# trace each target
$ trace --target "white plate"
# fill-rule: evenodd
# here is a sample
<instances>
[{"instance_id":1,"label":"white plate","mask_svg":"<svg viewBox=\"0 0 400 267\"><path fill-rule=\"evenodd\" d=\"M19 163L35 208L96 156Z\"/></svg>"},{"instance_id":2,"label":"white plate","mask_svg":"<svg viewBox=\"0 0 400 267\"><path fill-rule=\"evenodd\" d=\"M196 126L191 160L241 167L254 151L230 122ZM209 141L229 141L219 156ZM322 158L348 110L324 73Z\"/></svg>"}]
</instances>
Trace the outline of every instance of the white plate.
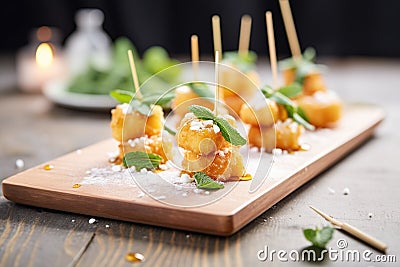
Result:
<instances>
[{"instance_id":1,"label":"white plate","mask_svg":"<svg viewBox=\"0 0 400 267\"><path fill-rule=\"evenodd\" d=\"M46 97L56 104L72 108L82 109L89 110L109 110L114 107L119 103L108 95L103 95L85 94L69 92L67 90L67 86L66 82L62 81L50 81L44 85L43 93Z\"/></svg>"}]
</instances>

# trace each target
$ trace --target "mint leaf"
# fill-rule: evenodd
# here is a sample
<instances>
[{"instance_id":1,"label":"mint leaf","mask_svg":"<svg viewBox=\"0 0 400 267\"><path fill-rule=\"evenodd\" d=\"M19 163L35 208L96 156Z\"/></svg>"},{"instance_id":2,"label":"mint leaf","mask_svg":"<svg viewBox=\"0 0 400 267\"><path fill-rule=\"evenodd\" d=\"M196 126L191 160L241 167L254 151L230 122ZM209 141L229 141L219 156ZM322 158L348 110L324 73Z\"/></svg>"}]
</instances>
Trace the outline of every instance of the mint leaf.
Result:
<instances>
[{"instance_id":1,"label":"mint leaf","mask_svg":"<svg viewBox=\"0 0 400 267\"><path fill-rule=\"evenodd\" d=\"M280 104L284 106L288 114L288 117L293 119L295 121L301 125L303 125L306 129L311 131L315 130L315 127L309 123L305 114L303 110L297 106L297 104L278 90L278 91L273 90L272 88L267 85L268 86L264 86L261 90L265 97L274 101L278 104ZM296 89L287 89L283 90L283 92L288 94L293 93L298 89L294 88Z\"/></svg>"},{"instance_id":2,"label":"mint leaf","mask_svg":"<svg viewBox=\"0 0 400 267\"><path fill-rule=\"evenodd\" d=\"M295 82L289 85L280 87L277 91L285 96L289 98L294 97L298 95L302 92L302 88L301 84Z\"/></svg>"},{"instance_id":3,"label":"mint leaf","mask_svg":"<svg viewBox=\"0 0 400 267\"><path fill-rule=\"evenodd\" d=\"M133 110L135 110L144 115L149 116L150 116L151 113L151 109L149 105L147 105L136 99L133 99L130 103L131 106Z\"/></svg>"},{"instance_id":4,"label":"mint leaf","mask_svg":"<svg viewBox=\"0 0 400 267\"><path fill-rule=\"evenodd\" d=\"M121 90L117 89L110 92L110 96L114 98L116 100L121 103L130 103L130 102L134 97L134 93L130 91L125 90Z\"/></svg>"},{"instance_id":5,"label":"mint leaf","mask_svg":"<svg viewBox=\"0 0 400 267\"><path fill-rule=\"evenodd\" d=\"M206 189L223 189L224 187L224 185L219 183L218 182L214 180L206 174L202 172L197 172L194 174L194 178L196 183L197 188Z\"/></svg>"},{"instance_id":6,"label":"mint leaf","mask_svg":"<svg viewBox=\"0 0 400 267\"><path fill-rule=\"evenodd\" d=\"M295 121L301 125L303 125L307 130L314 131L316 127L311 124L304 118L299 114L301 113L295 112L297 113L293 113L292 117L294 121Z\"/></svg>"},{"instance_id":7,"label":"mint leaf","mask_svg":"<svg viewBox=\"0 0 400 267\"><path fill-rule=\"evenodd\" d=\"M245 73L250 71L254 69L255 67L255 63L257 59L257 57L256 53L252 51L248 51L248 53L246 54L240 54L236 51L228 51L230 52L225 52L223 55L223 59L221 63L227 64L231 64L235 66L241 71Z\"/></svg>"},{"instance_id":8,"label":"mint leaf","mask_svg":"<svg viewBox=\"0 0 400 267\"><path fill-rule=\"evenodd\" d=\"M214 91L210 89L210 88L207 84L203 83L196 82L192 82L187 84L191 89L194 93L201 97L206 98L212 99L216 97L215 96Z\"/></svg>"},{"instance_id":9,"label":"mint leaf","mask_svg":"<svg viewBox=\"0 0 400 267\"><path fill-rule=\"evenodd\" d=\"M221 117L215 117L213 113L210 109L201 106L195 105L190 105L189 109L197 118L205 120L213 120L214 124L216 124L220 129L222 135L226 141L231 143L232 145L239 146L246 144L246 139L242 137L238 131L230 125L228 121Z\"/></svg>"},{"instance_id":10,"label":"mint leaf","mask_svg":"<svg viewBox=\"0 0 400 267\"><path fill-rule=\"evenodd\" d=\"M241 146L246 144L246 139L242 137L238 131L231 126L229 122L224 119L220 117L214 119L214 123L220 128L221 133L225 140L232 144L233 145L237 146Z\"/></svg>"},{"instance_id":11,"label":"mint leaf","mask_svg":"<svg viewBox=\"0 0 400 267\"><path fill-rule=\"evenodd\" d=\"M197 105L193 105L189 106L189 109L197 118L205 120L214 120L215 118L215 117L212 111L209 109L208 108Z\"/></svg>"},{"instance_id":12,"label":"mint leaf","mask_svg":"<svg viewBox=\"0 0 400 267\"><path fill-rule=\"evenodd\" d=\"M305 229L304 228L303 233L306 239L312 243L312 245L313 245L319 248L325 248L327 244L333 237L334 228L333 228L329 226L326 226L321 229L320 230L317 226L314 231L314 229L309 229L311 228Z\"/></svg>"},{"instance_id":13,"label":"mint leaf","mask_svg":"<svg viewBox=\"0 0 400 267\"><path fill-rule=\"evenodd\" d=\"M140 101L144 104L149 105L149 106L153 104L155 105L159 105L163 107L165 107L175 96L172 94L167 94L160 97L160 95L149 95L143 96L142 100Z\"/></svg>"},{"instance_id":14,"label":"mint leaf","mask_svg":"<svg viewBox=\"0 0 400 267\"><path fill-rule=\"evenodd\" d=\"M125 167L130 167L134 166L137 171L139 171L144 168L147 169L153 169L159 166L162 160L162 157L156 154L148 153L140 151L136 151L134 152L130 152L126 154L123 158L123 163Z\"/></svg>"},{"instance_id":15,"label":"mint leaf","mask_svg":"<svg viewBox=\"0 0 400 267\"><path fill-rule=\"evenodd\" d=\"M166 125L164 123L164 130L168 132L170 134L174 136L176 135L176 131L173 130Z\"/></svg>"}]
</instances>

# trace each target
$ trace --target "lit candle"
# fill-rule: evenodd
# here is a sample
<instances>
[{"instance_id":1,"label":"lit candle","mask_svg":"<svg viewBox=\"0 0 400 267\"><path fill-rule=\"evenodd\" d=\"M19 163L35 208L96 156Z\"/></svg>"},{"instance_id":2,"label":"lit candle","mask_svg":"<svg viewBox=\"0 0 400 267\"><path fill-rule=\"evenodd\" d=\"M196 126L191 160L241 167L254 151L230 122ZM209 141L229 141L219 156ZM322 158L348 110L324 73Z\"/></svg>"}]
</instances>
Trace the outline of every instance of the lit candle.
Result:
<instances>
[{"instance_id":1,"label":"lit candle","mask_svg":"<svg viewBox=\"0 0 400 267\"><path fill-rule=\"evenodd\" d=\"M57 79L58 80L67 78L67 72L66 65L60 51L54 43L50 42L52 39L52 32L50 28L46 27L40 27L36 33L36 40L34 39L32 43L27 47L23 48L18 54L17 59L17 64L18 82L19 86L23 91L30 92L40 92L46 82Z\"/></svg>"}]
</instances>

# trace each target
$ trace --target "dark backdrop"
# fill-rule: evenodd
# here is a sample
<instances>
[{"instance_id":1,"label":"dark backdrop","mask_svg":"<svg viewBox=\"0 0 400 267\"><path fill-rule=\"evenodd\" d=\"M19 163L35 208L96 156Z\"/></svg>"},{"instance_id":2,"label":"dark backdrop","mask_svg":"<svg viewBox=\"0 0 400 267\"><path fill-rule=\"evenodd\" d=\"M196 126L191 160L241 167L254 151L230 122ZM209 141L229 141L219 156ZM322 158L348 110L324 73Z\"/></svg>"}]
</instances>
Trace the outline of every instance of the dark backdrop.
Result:
<instances>
[{"instance_id":1,"label":"dark backdrop","mask_svg":"<svg viewBox=\"0 0 400 267\"><path fill-rule=\"evenodd\" d=\"M189 54L189 39L191 34L196 33L199 37L202 56L211 55L212 47L211 15L220 14L224 50L237 49L240 19L243 14L250 14L253 18L253 28L250 48L261 54L267 54L265 21L264 12L270 9L273 13L278 55L287 55L289 51L279 7L278 0L215 0L211 1L169 0L117 0L111 1L101 0L95 1L85 0L37 0L33 1L23 0L3 1L0 11L0 21L1 33L0 52L13 52L28 42L28 33L32 28L44 25L55 26L61 28L64 38L74 30L74 14L81 7L96 7L104 10L106 18L104 28L113 39L122 35L128 36L141 52L148 47L157 44L165 47L173 54ZM394 0L292 0L291 4L302 48L309 46L315 46L319 54L339 56L360 55L391 57L400 57L400 1Z\"/></svg>"}]
</instances>

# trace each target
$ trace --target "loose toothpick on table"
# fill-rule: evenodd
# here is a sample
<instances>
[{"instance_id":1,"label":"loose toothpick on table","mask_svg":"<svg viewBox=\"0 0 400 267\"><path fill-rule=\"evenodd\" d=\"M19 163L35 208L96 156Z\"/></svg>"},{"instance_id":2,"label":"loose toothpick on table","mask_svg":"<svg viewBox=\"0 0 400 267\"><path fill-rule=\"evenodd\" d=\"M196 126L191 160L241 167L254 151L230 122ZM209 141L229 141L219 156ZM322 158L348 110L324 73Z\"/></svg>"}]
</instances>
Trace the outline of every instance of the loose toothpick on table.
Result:
<instances>
[{"instance_id":1,"label":"loose toothpick on table","mask_svg":"<svg viewBox=\"0 0 400 267\"><path fill-rule=\"evenodd\" d=\"M218 15L214 15L212 18L213 39L214 47L214 53L217 51L219 51L219 60L223 59L222 58L222 49L221 32L220 23L220 19Z\"/></svg>"},{"instance_id":2,"label":"loose toothpick on table","mask_svg":"<svg viewBox=\"0 0 400 267\"><path fill-rule=\"evenodd\" d=\"M295 59L297 59L301 58L301 51L296 31L290 6L289 1L290 0L281 0L279 1L283 18L286 31L291 51L292 55Z\"/></svg>"},{"instance_id":3,"label":"loose toothpick on table","mask_svg":"<svg viewBox=\"0 0 400 267\"><path fill-rule=\"evenodd\" d=\"M244 56L248 54L250 39L251 32L251 28L252 18L248 15L243 15L241 19L241 23L239 39L239 44L238 51L239 55L244 55Z\"/></svg>"},{"instance_id":4,"label":"loose toothpick on table","mask_svg":"<svg viewBox=\"0 0 400 267\"><path fill-rule=\"evenodd\" d=\"M214 115L218 117L219 96L220 98L219 93L219 65L220 57L219 53L221 53L217 50L216 52L215 50L215 96L214 111Z\"/></svg>"},{"instance_id":5,"label":"loose toothpick on table","mask_svg":"<svg viewBox=\"0 0 400 267\"><path fill-rule=\"evenodd\" d=\"M268 42L271 68L273 80L273 89L277 89L278 87L278 81L277 64L276 51L275 46L274 31L272 18L272 14L269 10L266 13L266 22L267 28Z\"/></svg>"},{"instance_id":6,"label":"loose toothpick on table","mask_svg":"<svg viewBox=\"0 0 400 267\"><path fill-rule=\"evenodd\" d=\"M346 223L341 222L326 214L321 211L310 205L309 207L329 222L333 225L350 234L354 236L368 244L373 247L385 253L387 249L387 245L384 243L367 234L356 228Z\"/></svg>"},{"instance_id":7,"label":"loose toothpick on table","mask_svg":"<svg viewBox=\"0 0 400 267\"><path fill-rule=\"evenodd\" d=\"M197 81L198 79L198 75L199 57L199 51L198 40L198 36L196 35L192 35L191 38L191 49L192 65L194 76L194 80Z\"/></svg>"},{"instance_id":8,"label":"loose toothpick on table","mask_svg":"<svg viewBox=\"0 0 400 267\"><path fill-rule=\"evenodd\" d=\"M142 99L142 95L140 91L140 87L139 83L136 69L134 61L134 59L133 55L132 50L128 50L128 55L131 71L132 76L135 88L136 93L136 97L139 99Z\"/></svg>"}]
</instances>

